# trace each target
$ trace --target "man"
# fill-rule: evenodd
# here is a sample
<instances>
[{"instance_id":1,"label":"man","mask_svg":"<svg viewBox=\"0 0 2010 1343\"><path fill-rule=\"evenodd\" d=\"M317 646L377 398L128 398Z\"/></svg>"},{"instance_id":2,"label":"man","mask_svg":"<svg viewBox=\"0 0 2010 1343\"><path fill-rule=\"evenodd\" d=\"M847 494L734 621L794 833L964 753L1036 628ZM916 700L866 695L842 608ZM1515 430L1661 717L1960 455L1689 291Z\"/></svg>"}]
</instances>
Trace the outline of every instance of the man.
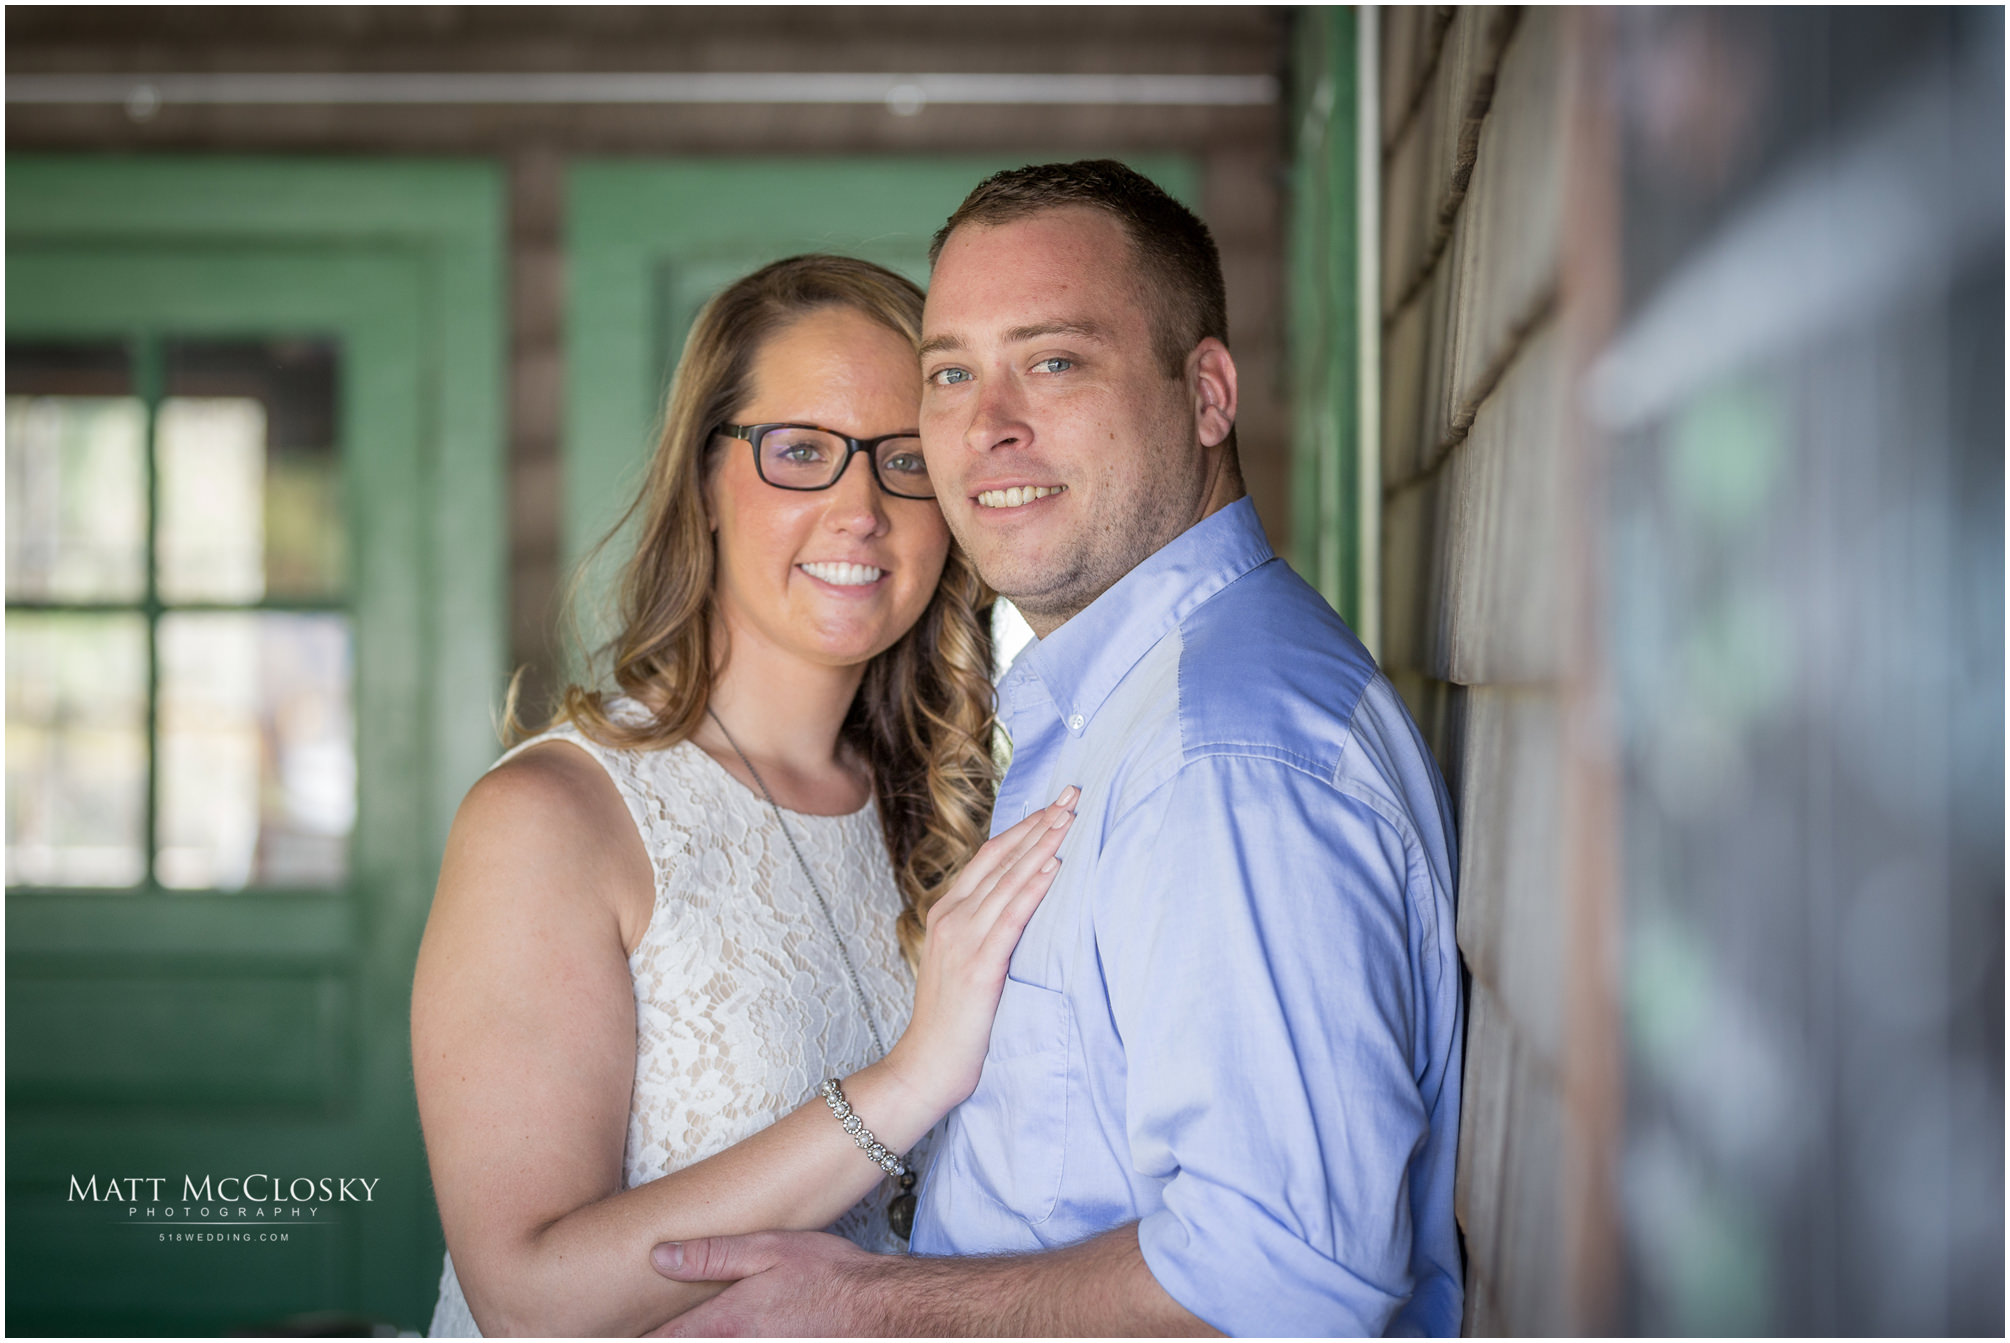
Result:
<instances>
[{"instance_id":1,"label":"man","mask_svg":"<svg viewBox=\"0 0 2010 1343\"><path fill-rule=\"evenodd\" d=\"M1000 685L1000 712L1014 749L995 812L1002 829L1071 781L1083 788L1060 874L1015 950L979 1087L949 1120L923 1186L909 1259L877 1257L816 1233L780 1233L656 1247L666 1276L736 1284L672 1323L673 1332L1451 1334L1460 1326L1461 1270L1451 1208L1462 1036L1446 790L1401 702L1330 608L1274 556L1244 495L1232 442L1237 393L1218 258L1204 226L1145 179L1110 161L1003 172L978 187L937 236L924 326L922 436L945 516L984 577L1019 606L1038 636Z\"/></svg>"}]
</instances>

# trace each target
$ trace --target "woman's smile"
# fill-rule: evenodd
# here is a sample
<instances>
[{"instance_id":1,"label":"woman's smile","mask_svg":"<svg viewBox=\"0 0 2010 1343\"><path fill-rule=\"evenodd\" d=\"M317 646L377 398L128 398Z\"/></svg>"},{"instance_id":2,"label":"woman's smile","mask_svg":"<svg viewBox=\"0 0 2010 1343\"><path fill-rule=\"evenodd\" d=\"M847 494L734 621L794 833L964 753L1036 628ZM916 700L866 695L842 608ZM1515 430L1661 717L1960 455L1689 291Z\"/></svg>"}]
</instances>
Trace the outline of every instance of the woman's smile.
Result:
<instances>
[{"instance_id":1,"label":"woman's smile","mask_svg":"<svg viewBox=\"0 0 2010 1343\"><path fill-rule=\"evenodd\" d=\"M799 563L796 567L805 574L825 585L854 591L877 586L888 572L883 568L864 563L811 561Z\"/></svg>"}]
</instances>

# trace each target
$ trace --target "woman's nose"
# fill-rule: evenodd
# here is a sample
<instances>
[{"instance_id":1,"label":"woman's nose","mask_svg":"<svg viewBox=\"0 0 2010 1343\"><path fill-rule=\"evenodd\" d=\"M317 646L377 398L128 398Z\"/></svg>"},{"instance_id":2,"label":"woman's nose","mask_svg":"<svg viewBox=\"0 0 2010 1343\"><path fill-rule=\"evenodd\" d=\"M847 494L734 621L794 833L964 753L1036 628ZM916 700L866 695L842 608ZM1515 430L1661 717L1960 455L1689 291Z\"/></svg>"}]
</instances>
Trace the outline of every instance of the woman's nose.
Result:
<instances>
[{"instance_id":1,"label":"woman's nose","mask_svg":"<svg viewBox=\"0 0 2010 1343\"><path fill-rule=\"evenodd\" d=\"M886 516L883 495L874 477L871 464L859 451L847 462L838 479L826 492L828 500L825 519L827 524L841 531L873 534L884 526Z\"/></svg>"}]
</instances>

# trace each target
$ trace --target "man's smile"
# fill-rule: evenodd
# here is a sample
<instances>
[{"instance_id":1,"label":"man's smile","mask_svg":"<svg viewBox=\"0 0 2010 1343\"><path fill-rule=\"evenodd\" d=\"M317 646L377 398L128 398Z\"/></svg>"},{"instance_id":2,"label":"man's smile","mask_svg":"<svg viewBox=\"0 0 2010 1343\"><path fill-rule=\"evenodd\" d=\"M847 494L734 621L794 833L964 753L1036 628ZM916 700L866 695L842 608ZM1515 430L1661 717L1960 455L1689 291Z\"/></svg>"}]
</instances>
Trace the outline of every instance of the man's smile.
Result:
<instances>
[{"instance_id":1,"label":"man's smile","mask_svg":"<svg viewBox=\"0 0 2010 1343\"><path fill-rule=\"evenodd\" d=\"M1066 491L1066 485L1033 485L1021 487L1017 486L1002 489L985 490L974 497L980 508L995 509L1008 509L1017 508L1033 502Z\"/></svg>"}]
</instances>

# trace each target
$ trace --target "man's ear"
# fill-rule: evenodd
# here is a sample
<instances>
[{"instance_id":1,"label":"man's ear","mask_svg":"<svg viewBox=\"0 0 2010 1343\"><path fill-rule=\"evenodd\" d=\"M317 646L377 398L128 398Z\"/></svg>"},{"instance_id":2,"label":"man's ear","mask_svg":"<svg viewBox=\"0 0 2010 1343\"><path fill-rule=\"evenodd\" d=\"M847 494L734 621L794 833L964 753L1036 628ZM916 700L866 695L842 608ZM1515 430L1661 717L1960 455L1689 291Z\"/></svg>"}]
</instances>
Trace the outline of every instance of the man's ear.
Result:
<instances>
[{"instance_id":1,"label":"man's ear","mask_svg":"<svg viewBox=\"0 0 2010 1343\"><path fill-rule=\"evenodd\" d=\"M1190 382L1194 389L1196 426L1201 445L1212 448L1227 439L1234 426L1238 405L1237 371L1232 356L1226 346L1217 338L1205 337L1189 357Z\"/></svg>"}]
</instances>

